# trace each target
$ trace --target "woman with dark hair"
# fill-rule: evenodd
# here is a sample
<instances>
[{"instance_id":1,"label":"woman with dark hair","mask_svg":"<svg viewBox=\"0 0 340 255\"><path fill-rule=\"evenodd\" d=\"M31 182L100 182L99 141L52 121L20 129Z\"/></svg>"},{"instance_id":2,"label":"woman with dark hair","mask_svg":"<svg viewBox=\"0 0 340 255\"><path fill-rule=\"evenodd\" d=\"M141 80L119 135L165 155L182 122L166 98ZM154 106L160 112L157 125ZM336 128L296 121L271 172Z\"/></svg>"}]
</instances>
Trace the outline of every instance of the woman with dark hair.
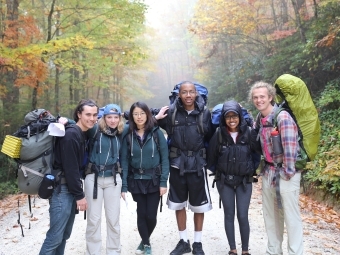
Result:
<instances>
[{"instance_id":1,"label":"woman with dark hair","mask_svg":"<svg viewBox=\"0 0 340 255\"><path fill-rule=\"evenodd\" d=\"M129 133L123 138L121 156L123 177L122 192L122 196L125 200L125 194L128 190L137 204L137 222L138 230L142 240L136 250L136 254L151 254L150 237L156 226L157 220L157 210L160 199L167 191L167 183L169 172L169 164L167 143L163 133L158 127L147 105L142 102L137 102L131 105L129 116Z\"/></svg>"},{"instance_id":2,"label":"woman with dark hair","mask_svg":"<svg viewBox=\"0 0 340 255\"><path fill-rule=\"evenodd\" d=\"M122 182L120 172L120 152L121 144L124 128L124 121L121 115L121 110L119 106L115 104L109 104L104 107L103 116L99 119L97 124L91 129L86 132L89 139L89 162L85 170L85 193L88 203L86 237L86 255L94 254L98 255L101 254L101 228L102 208L104 203L107 228L106 247L106 255L121 254L120 229L120 225L119 221L120 215L120 202Z\"/></svg>"},{"instance_id":3,"label":"woman with dark hair","mask_svg":"<svg viewBox=\"0 0 340 255\"><path fill-rule=\"evenodd\" d=\"M252 153L256 148L256 142L251 135L251 130L243 116L242 109L238 102L234 101L228 101L223 104L220 119L219 126L209 143L207 168L211 170L211 166L216 166L216 173L215 178L216 184L224 209L224 222L226 235L229 243L230 248L229 255L237 255L234 220L236 210L241 239L242 249L242 255L250 255L248 250L250 230L248 215L250 200L251 200L253 176L255 168L252 158Z\"/></svg>"}]
</instances>

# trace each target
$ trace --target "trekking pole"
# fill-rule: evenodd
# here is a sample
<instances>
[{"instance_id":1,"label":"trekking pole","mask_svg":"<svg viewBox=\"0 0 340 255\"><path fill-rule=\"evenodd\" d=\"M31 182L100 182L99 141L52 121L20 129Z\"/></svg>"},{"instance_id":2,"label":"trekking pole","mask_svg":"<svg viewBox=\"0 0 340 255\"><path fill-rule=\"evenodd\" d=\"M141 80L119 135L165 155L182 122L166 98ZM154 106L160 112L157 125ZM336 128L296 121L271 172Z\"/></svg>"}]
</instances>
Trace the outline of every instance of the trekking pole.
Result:
<instances>
[{"instance_id":1,"label":"trekking pole","mask_svg":"<svg viewBox=\"0 0 340 255\"><path fill-rule=\"evenodd\" d=\"M162 196L160 196L160 212L162 212L163 201L162 200Z\"/></svg>"},{"instance_id":2,"label":"trekking pole","mask_svg":"<svg viewBox=\"0 0 340 255\"><path fill-rule=\"evenodd\" d=\"M18 200L18 220L17 221L21 229L22 237L24 237L23 227L20 221L20 210L19 201L19 197Z\"/></svg>"}]
</instances>

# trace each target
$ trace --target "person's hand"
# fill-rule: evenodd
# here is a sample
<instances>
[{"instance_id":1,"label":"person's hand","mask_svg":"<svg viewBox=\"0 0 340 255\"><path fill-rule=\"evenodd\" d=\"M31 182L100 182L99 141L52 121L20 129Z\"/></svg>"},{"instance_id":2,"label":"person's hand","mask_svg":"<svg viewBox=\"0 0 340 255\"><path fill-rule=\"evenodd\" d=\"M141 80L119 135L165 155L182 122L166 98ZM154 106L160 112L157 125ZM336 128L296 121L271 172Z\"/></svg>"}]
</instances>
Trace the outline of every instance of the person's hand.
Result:
<instances>
[{"instance_id":1,"label":"person's hand","mask_svg":"<svg viewBox=\"0 0 340 255\"><path fill-rule=\"evenodd\" d=\"M121 197L124 199L122 200L126 200L126 192L121 192Z\"/></svg>"},{"instance_id":2,"label":"person's hand","mask_svg":"<svg viewBox=\"0 0 340 255\"><path fill-rule=\"evenodd\" d=\"M87 210L87 203L86 198L82 198L84 199L78 200L76 202L76 206L79 211L83 211Z\"/></svg>"},{"instance_id":3,"label":"person's hand","mask_svg":"<svg viewBox=\"0 0 340 255\"><path fill-rule=\"evenodd\" d=\"M58 120L58 123L60 123L64 125L66 125L68 123L68 119L64 117L60 117Z\"/></svg>"},{"instance_id":4,"label":"person's hand","mask_svg":"<svg viewBox=\"0 0 340 255\"><path fill-rule=\"evenodd\" d=\"M169 114L165 114L165 113L169 108L169 106L163 106L160 110L158 114L155 116L156 120L162 119L168 115Z\"/></svg>"},{"instance_id":5,"label":"person's hand","mask_svg":"<svg viewBox=\"0 0 340 255\"><path fill-rule=\"evenodd\" d=\"M164 195L167 191L167 188L164 187L160 187L160 196Z\"/></svg>"}]
</instances>

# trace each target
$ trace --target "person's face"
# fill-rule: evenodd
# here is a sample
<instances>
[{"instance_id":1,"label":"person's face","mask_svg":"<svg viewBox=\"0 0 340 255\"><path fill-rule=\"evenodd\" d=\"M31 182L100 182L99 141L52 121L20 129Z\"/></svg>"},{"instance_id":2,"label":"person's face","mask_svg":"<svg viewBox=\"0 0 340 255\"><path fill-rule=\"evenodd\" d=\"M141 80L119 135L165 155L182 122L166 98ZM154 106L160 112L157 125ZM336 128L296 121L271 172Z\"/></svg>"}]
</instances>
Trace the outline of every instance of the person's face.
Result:
<instances>
[{"instance_id":1,"label":"person's face","mask_svg":"<svg viewBox=\"0 0 340 255\"><path fill-rule=\"evenodd\" d=\"M255 107L260 111L263 116L266 116L271 112L272 108L271 102L273 98L269 95L268 90L268 89L264 87L262 88L257 88L253 90L252 95L252 100Z\"/></svg>"},{"instance_id":2,"label":"person's face","mask_svg":"<svg viewBox=\"0 0 340 255\"><path fill-rule=\"evenodd\" d=\"M192 84L182 84L180 87L179 96L186 110L193 110L194 108L194 104L197 94L195 86Z\"/></svg>"},{"instance_id":3,"label":"person's face","mask_svg":"<svg viewBox=\"0 0 340 255\"><path fill-rule=\"evenodd\" d=\"M239 115L233 112L228 112L225 117L225 122L227 126L229 131L233 132L237 132L238 130L238 126L240 121L239 116Z\"/></svg>"},{"instance_id":4,"label":"person's face","mask_svg":"<svg viewBox=\"0 0 340 255\"><path fill-rule=\"evenodd\" d=\"M143 128L145 124L147 119L147 115L146 114L141 108L137 107L135 108L134 109L132 113L133 119L138 128Z\"/></svg>"},{"instance_id":5,"label":"person's face","mask_svg":"<svg viewBox=\"0 0 340 255\"><path fill-rule=\"evenodd\" d=\"M109 114L104 117L105 118L105 122L107 126L114 129L115 128L118 126L120 119L120 118L119 114Z\"/></svg>"},{"instance_id":6,"label":"person's face","mask_svg":"<svg viewBox=\"0 0 340 255\"><path fill-rule=\"evenodd\" d=\"M78 111L78 115L79 121L78 119L77 125L83 130L81 131L86 131L94 126L97 120L97 118L98 110L96 106L91 106L85 105L84 107L83 105L83 110L80 114Z\"/></svg>"}]
</instances>

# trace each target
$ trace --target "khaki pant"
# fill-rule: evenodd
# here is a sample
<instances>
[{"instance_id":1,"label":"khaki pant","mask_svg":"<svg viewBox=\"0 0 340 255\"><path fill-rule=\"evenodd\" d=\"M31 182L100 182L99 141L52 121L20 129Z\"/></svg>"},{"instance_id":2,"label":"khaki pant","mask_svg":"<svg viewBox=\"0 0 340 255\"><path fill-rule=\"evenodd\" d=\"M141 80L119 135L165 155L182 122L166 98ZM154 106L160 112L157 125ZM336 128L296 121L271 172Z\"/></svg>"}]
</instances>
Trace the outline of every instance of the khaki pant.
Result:
<instances>
[{"instance_id":1,"label":"khaki pant","mask_svg":"<svg viewBox=\"0 0 340 255\"><path fill-rule=\"evenodd\" d=\"M299 197L301 173L297 173L288 182L280 178L280 191L282 203L282 209L278 209L275 187L270 187L267 177L263 177L262 186L263 213L266 231L268 237L268 241L266 255L282 255L282 245L284 229L284 224L286 225L287 235L288 236L287 245L288 255L303 255L303 232L302 221L300 216Z\"/></svg>"},{"instance_id":2,"label":"khaki pant","mask_svg":"<svg viewBox=\"0 0 340 255\"><path fill-rule=\"evenodd\" d=\"M115 255L121 253L120 232L120 225L119 221L120 211L120 202L122 182L121 178L119 174L116 175L117 186L115 186L113 177L98 177L97 199L93 199L94 179L94 174L88 174L85 179L85 194L88 205L87 214L86 243L86 255L101 255L101 225L102 207L104 201L104 206L107 226L106 247L106 255Z\"/></svg>"}]
</instances>

